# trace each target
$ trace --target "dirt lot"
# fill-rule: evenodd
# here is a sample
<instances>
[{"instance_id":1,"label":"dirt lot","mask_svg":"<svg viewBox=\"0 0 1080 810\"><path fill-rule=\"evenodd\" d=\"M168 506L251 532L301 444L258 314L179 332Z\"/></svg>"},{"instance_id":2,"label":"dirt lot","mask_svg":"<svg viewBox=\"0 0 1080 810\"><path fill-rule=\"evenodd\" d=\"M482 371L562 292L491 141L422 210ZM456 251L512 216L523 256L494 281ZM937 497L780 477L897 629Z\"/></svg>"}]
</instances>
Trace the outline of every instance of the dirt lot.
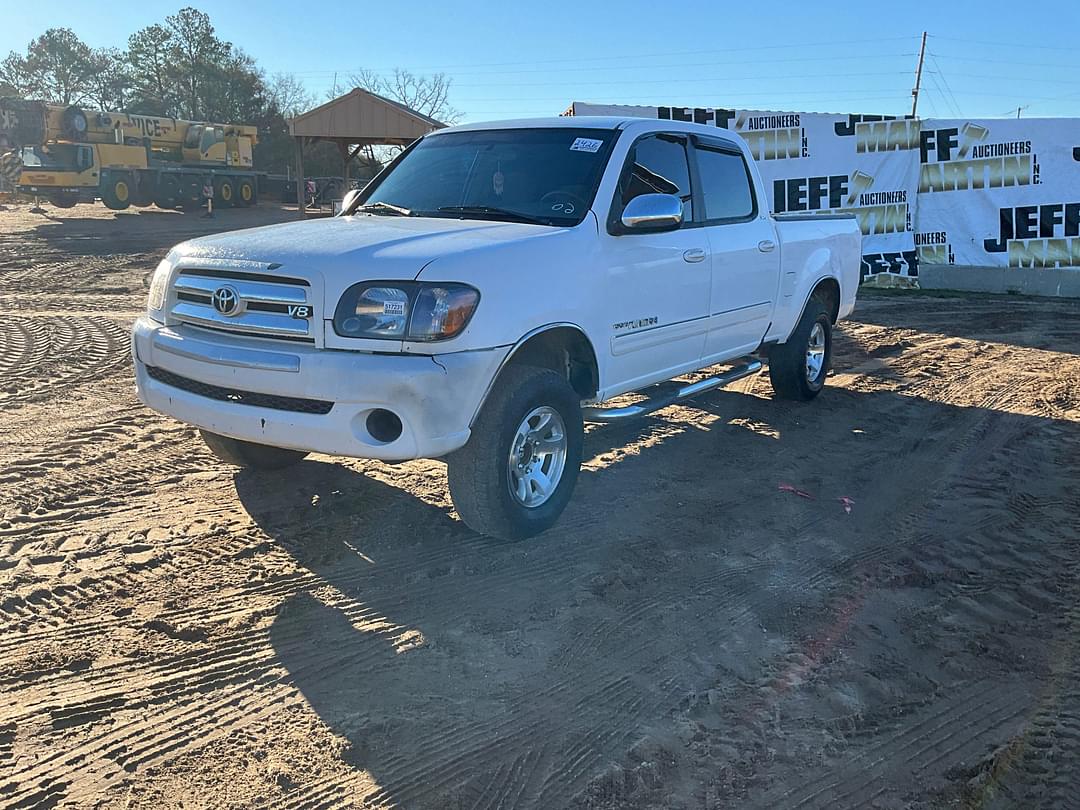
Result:
<instances>
[{"instance_id":1,"label":"dirt lot","mask_svg":"<svg viewBox=\"0 0 1080 810\"><path fill-rule=\"evenodd\" d=\"M474 535L456 520L440 463L383 464L316 457L280 478L239 473L212 458L193 430L141 408L134 397L125 336L144 299L148 276L167 246L197 233L287 218L278 210L224 211L216 221L158 211L120 215L83 205L57 218L0 210L0 805L7 807L272 808L1066 807L1075 806L1080 761L1080 302L869 292L838 336L834 378L811 406L773 402L767 378L756 378L633 425L590 430L577 496L558 527L535 541L508 545Z\"/></svg>"}]
</instances>

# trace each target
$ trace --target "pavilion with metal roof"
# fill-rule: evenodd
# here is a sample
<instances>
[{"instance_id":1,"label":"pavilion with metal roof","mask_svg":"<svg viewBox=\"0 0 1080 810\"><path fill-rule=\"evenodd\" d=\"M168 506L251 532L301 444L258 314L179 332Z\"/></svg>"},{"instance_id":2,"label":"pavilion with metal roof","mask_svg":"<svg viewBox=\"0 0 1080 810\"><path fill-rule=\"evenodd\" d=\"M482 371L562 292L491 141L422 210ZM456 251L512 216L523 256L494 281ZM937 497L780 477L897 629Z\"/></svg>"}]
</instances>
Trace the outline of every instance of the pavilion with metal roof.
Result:
<instances>
[{"instance_id":1,"label":"pavilion with metal roof","mask_svg":"<svg viewBox=\"0 0 1080 810\"><path fill-rule=\"evenodd\" d=\"M350 92L289 120L289 129L296 145L297 200L301 212L305 211L303 153L305 146L321 141L330 141L337 144L342 157L344 181L348 186L348 165L364 147L374 145L393 145L406 146L418 138L446 125L400 103L363 89L355 88Z\"/></svg>"}]
</instances>

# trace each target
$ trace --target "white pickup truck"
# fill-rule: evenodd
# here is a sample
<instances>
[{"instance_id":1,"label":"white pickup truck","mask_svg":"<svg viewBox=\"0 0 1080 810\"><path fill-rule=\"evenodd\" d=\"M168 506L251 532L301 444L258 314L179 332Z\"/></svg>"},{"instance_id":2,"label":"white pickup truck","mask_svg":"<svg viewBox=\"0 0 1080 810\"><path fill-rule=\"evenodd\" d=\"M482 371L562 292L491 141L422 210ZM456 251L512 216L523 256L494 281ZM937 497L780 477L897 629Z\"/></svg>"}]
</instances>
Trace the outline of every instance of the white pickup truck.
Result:
<instances>
[{"instance_id":1,"label":"white pickup truck","mask_svg":"<svg viewBox=\"0 0 1080 810\"><path fill-rule=\"evenodd\" d=\"M833 325L853 310L860 273L860 234L855 219L844 215L771 216L758 172L744 142L733 132L688 123L623 118L555 118L459 126L439 131L414 142L332 219L284 224L195 239L172 249L151 278L147 313L133 327L133 352L140 400L152 408L198 427L211 450L227 462L257 468L281 468L312 452L395 461L419 458L445 458L451 496L462 521L480 532L504 538L528 537L553 525L571 497L582 458L583 420L608 421L637 416L758 371L766 359L776 396L809 401L821 390L829 368ZM709 366L735 362L728 371L627 408L604 408L605 401Z\"/></svg>"}]
</instances>

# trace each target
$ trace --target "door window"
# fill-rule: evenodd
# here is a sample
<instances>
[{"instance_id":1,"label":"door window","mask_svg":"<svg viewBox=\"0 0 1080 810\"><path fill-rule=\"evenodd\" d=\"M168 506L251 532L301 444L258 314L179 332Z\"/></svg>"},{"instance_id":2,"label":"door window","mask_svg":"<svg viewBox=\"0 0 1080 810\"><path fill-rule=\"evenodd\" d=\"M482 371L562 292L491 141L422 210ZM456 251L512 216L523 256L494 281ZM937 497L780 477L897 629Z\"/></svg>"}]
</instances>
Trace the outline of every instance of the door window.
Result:
<instances>
[{"instance_id":1,"label":"door window","mask_svg":"<svg viewBox=\"0 0 1080 810\"><path fill-rule=\"evenodd\" d=\"M700 179L705 221L711 222L747 220L757 213L749 172L742 154L731 150L698 145L695 151Z\"/></svg>"},{"instance_id":2,"label":"door window","mask_svg":"<svg viewBox=\"0 0 1080 810\"><path fill-rule=\"evenodd\" d=\"M658 193L678 196L683 202L683 222L690 222L693 218L693 211L686 139L680 135L658 134L641 138L634 144L628 157L628 164L622 175L618 192L619 198L619 215L628 202L641 194Z\"/></svg>"}]
</instances>

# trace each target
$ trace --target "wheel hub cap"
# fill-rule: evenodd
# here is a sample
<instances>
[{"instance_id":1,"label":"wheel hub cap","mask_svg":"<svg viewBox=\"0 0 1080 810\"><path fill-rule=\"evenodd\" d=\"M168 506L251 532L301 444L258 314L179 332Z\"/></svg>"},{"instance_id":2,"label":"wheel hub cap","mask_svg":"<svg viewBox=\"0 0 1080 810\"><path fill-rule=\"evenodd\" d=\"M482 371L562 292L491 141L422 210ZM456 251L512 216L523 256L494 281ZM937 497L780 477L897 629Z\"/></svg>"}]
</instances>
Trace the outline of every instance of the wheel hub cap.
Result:
<instances>
[{"instance_id":1,"label":"wheel hub cap","mask_svg":"<svg viewBox=\"0 0 1080 810\"><path fill-rule=\"evenodd\" d=\"M565 425L558 411L545 405L531 411L521 422L515 432L509 455L509 487L514 500L527 508L535 508L548 501L558 486L565 467L567 452L567 442Z\"/></svg>"},{"instance_id":2,"label":"wheel hub cap","mask_svg":"<svg viewBox=\"0 0 1080 810\"><path fill-rule=\"evenodd\" d=\"M815 322L810 333L806 355L806 377L808 382L815 384L821 374L825 359L826 337L824 328L820 322Z\"/></svg>"}]
</instances>

